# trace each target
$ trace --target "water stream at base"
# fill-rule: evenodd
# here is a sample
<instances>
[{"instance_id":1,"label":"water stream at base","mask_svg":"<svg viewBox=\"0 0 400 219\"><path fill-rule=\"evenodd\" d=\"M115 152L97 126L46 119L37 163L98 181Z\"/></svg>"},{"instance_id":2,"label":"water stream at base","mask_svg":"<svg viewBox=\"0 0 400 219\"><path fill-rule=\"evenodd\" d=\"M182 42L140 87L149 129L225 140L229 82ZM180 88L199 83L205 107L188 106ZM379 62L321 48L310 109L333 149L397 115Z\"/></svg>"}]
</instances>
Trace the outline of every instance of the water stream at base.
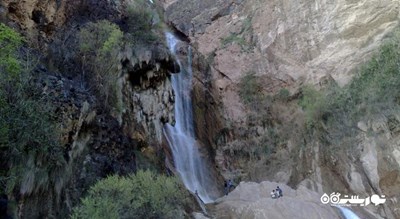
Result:
<instances>
[{"instance_id":1,"label":"water stream at base","mask_svg":"<svg viewBox=\"0 0 400 219\"><path fill-rule=\"evenodd\" d=\"M209 171L206 167L205 161L201 158L195 137L191 97L192 83L192 73L190 48L189 46L188 58L188 62L187 66L183 66L181 63L176 55L176 45L178 41L176 37L172 34L167 32L166 37L169 48L173 55L177 57L177 61L181 68L181 73L171 75L172 84L175 94L175 118L176 122L174 126L166 124L164 128L164 134L172 151L175 167L187 189L193 193L197 193L198 195L204 203L209 203L213 202L213 198L210 194L210 188L213 187L213 181Z\"/></svg>"},{"instance_id":2,"label":"water stream at base","mask_svg":"<svg viewBox=\"0 0 400 219\"><path fill-rule=\"evenodd\" d=\"M360 219L353 211L345 207L337 206L337 207L341 212L343 216L347 219Z\"/></svg>"}]
</instances>

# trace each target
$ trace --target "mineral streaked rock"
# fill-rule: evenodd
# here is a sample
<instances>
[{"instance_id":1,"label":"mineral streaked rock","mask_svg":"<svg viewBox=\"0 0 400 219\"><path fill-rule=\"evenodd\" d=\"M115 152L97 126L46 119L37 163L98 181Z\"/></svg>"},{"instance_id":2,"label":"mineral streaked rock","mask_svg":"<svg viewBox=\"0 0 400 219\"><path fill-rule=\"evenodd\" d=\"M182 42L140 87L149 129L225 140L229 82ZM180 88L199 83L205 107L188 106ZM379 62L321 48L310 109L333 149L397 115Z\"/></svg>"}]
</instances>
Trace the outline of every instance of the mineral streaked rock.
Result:
<instances>
[{"instance_id":1,"label":"mineral streaked rock","mask_svg":"<svg viewBox=\"0 0 400 219\"><path fill-rule=\"evenodd\" d=\"M127 48L122 57L122 73L126 75L122 92L124 119L121 118L124 122L125 129L132 138L145 141L156 144L161 143L163 125L168 122L174 124L174 92L171 84L170 77L172 73L178 73L181 69L169 52L166 47L160 44L156 44L145 48Z\"/></svg>"}]
</instances>

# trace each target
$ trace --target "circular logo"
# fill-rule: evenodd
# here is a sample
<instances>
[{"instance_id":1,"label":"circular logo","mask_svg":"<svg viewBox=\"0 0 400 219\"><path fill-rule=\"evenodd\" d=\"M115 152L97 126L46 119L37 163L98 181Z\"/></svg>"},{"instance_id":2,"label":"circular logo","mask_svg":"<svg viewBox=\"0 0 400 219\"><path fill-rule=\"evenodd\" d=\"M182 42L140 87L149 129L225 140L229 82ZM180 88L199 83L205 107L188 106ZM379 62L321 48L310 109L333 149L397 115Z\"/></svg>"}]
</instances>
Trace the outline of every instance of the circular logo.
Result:
<instances>
[{"instance_id":1,"label":"circular logo","mask_svg":"<svg viewBox=\"0 0 400 219\"><path fill-rule=\"evenodd\" d=\"M339 199L340 193L335 193L337 194L333 193L332 193L330 197L330 200L332 204L336 204L339 203L340 199L340 197Z\"/></svg>"},{"instance_id":2,"label":"circular logo","mask_svg":"<svg viewBox=\"0 0 400 219\"><path fill-rule=\"evenodd\" d=\"M330 199L328 195L325 193L321 196L321 199L320 199L323 204L325 204L329 203Z\"/></svg>"}]
</instances>

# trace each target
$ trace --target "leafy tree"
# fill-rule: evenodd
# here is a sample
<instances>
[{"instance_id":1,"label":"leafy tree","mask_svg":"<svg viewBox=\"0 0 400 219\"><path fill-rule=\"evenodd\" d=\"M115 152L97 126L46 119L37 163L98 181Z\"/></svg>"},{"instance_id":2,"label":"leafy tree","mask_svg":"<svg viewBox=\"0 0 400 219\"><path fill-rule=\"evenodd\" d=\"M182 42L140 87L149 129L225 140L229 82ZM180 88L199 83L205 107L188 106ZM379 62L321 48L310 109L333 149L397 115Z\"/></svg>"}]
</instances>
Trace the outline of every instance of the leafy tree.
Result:
<instances>
[{"instance_id":1,"label":"leafy tree","mask_svg":"<svg viewBox=\"0 0 400 219\"><path fill-rule=\"evenodd\" d=\"M146 171L140 170L134 175L126 177L115 176L110 176L98 182L90 188L88 195L82 199L81 205L75 208L72 215L72 219L99 218L97 219L122 218L182 218L182 213L179 209L182 204L186 194L176 179L176 178L157 175L150 171Z\"/></svg>"},{"instance_id":2,"label":"leafy tree","mask_svg":"<svg viewBox=\"0 0 400 219\"><path fill-rule=\"evenodd\" d=\"M83 75L89 82L91 87L94 87L99 95L100 99L105 99L104 104L107 106L117 106L116 104L117 80L120 75L119 74L118 65L120 64L118 56L119 53L123 44L123 34L117 25L105 20L103 20L96 23L89 23L83 28L81 30L79 34L80 50L82 56L83 70Z\"/></svg>"}]
</instances>

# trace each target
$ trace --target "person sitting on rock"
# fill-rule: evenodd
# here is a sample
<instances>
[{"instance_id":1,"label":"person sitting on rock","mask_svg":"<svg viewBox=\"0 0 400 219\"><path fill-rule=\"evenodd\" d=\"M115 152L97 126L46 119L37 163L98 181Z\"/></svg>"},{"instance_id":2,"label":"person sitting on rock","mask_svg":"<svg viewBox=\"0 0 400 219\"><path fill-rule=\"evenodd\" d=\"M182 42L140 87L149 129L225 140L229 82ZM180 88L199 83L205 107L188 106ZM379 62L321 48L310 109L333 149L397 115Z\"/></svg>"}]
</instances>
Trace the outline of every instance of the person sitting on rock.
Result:
<instances>
[{"instance_id":1,"label":"person sitting on rock","mask_svg":"<svg viewBox=\"0 0 400 219\"><path fill-rule=\"evenodd\" d=\"M231 190L231 188L235 188L235 186L234 186L232 181L230 178L227 183L226 180L224 185L225 187L225 195L227 195Z\"/></svg>"},{"instance_id":2,"label":"person sitting on rock","mask_svg":"<svg viewBox=\"0 0 400 219\"><path fill-rule=\"evenodd\" d=\"M275 199L276 197L277 199L277 195L275 190L271 190L273 191L269 194L271 194L271 198Z\"/></svg>"},{"instance_id":3,"label":"person sitting on rock","mask_svg":"<svg viewBox=\"0 0 400 219\"><path fill-rule=\"evenodd\" d=\"M230 188L234 187L232 180L229 179L228 182L228 187L230 191Z\"/></svg>"},{"instance_id":4,"label":"person sitting on rock","mask_svg":"<svg viewBox=\"0 0 400 219\"><path fill-rule=\"evenodd\" d=\"M279 195L279 192L276 188L275 191L275 197L277 198L281 197Z\"/></svg>"},{"instance_id":5,"label":"person sitting on rock","mask_svg":"<svg viewBox=\"0 0 400 219\"><path fill-rule=\"evenodd\" d=\"M278 185L276 190L278 195L277 197L282 197L283 195L282 191L279 187Z\"/></svg>"}]
</instances>

